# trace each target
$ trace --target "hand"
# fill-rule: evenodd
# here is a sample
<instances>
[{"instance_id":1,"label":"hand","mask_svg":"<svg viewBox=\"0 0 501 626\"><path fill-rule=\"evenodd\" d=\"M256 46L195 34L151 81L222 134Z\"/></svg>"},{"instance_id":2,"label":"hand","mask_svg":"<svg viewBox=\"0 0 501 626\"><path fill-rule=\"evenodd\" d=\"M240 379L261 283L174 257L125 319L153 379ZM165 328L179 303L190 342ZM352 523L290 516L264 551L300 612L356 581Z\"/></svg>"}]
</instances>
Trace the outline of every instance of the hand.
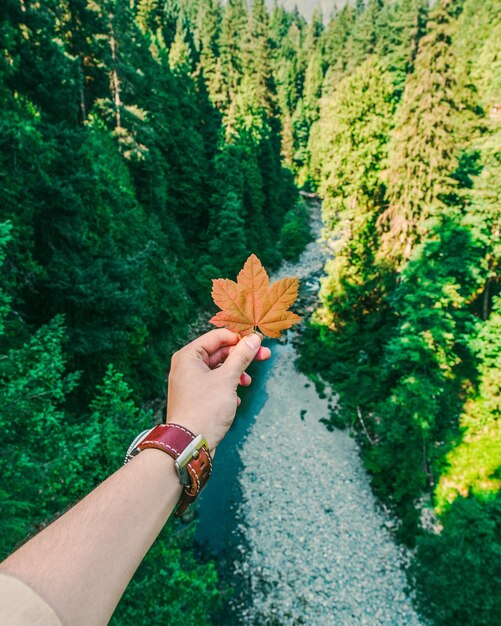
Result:
<instances>
[{"instance_id":1,"label":"hand","mask_svg":"<svg viewBox=\"0 0 501 626\"><path fill-rule=\"evenodd\" d=\"M238 335L226 329L218 329L208 332L184 347L173 355L169 377L167 411L167 422L173 422L184 426L196 435L201 434L205 437L211 450L215 449L232 424L240 399L237 394L238 385L249 386L252 378L244 371L253 360L267 360L271 354L270 349L260 346L261 340L259 334L253 333L240 339Z\"/></svg>"}]
</instances>

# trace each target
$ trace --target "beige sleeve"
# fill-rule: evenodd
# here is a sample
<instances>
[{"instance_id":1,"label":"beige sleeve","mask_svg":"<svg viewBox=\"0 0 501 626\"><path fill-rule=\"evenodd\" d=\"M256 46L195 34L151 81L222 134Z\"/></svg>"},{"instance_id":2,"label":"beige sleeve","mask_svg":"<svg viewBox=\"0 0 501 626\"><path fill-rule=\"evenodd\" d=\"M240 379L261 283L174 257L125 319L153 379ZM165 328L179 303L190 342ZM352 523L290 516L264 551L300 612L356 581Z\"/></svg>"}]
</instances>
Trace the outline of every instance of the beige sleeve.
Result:
<instances>
[{"instance_id":1,"label":"beige sleeve","mask_svg":"<svg viewBox=\"0 0 501 626\"><path fill-rule=\"evenodd\" d=\"M0 623L3 626L62 626L62 623L55 612L39 595L23 582L16 578L0 573Z\"/></svg>"}]
</instances>

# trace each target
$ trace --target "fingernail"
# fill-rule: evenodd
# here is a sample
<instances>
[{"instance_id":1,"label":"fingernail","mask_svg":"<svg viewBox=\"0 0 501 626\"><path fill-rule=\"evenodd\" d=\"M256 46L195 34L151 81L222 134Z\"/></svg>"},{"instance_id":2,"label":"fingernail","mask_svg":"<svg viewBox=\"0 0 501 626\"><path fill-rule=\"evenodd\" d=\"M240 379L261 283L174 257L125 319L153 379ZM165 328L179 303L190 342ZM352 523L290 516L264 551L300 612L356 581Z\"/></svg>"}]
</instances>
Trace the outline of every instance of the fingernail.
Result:
<instances>
[{"instance_id":1,"label":"fingernail","mask_svg":"<svg viewBox=\"0 0 501 626\"><path fill-rule=\"evenodd\" d=\"M249 347L253 349L257 349L260 345L261 344L261 340L259 336L255 333L252 333L245 337L245 341Z\"/></svg>"}]
</instances>

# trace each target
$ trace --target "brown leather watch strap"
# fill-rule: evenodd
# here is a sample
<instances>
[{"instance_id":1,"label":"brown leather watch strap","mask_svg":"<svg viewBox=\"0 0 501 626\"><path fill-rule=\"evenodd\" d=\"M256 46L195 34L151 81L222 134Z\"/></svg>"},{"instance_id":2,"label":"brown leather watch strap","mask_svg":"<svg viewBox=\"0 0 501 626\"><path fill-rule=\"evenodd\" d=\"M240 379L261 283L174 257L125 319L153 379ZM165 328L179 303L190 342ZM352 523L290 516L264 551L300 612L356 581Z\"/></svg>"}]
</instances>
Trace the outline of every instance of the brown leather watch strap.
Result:
<instances>
[{"instance_id":1,"label":"brown leather watch strap","mask_svg":"<svg viewBox=\"0 0 501 626\"><path fill-rule=\"evenodd\" d=\"M195 436L192 432L178 424L160 424L151 429L147 435L137 446L138 450L150 448L155 448L163 450L175 459L177 459L181 453L193 440Z\"/></svg>"},{"instance_id":2,"label":"brown leather watch strap","mask_svg":"<svg viewBox=\"0 0 501 626\"><path fill-rule=\"evenodd\" d=\"M177 461L185 449L195 440L195 436L192 432L180 425L169 423L156 426L139 441L132 454L137 453L144 449L155 448L164 451ZM206 445L202 445L193 455L185 467L190 484L185 484L175 513L176 517L183 515L187 508L196 498L207 482L212 472L212 460Z\"/></svg>"},{"instance_id":3,"label":"brown leather watch strap","mask_svg":"<svg viewBox=\"0 0 501 626\"><path fill-rule=\"evenodd\" d=\"M212 460L209 451L203 446L199 451L199 455L197 459L193 459L187 464L187 469L192 481L191 485L184 487L175 515L178 517L184 514L190 504L194 501L206 484L212 472Z\"/></svg>"}]
</instances>

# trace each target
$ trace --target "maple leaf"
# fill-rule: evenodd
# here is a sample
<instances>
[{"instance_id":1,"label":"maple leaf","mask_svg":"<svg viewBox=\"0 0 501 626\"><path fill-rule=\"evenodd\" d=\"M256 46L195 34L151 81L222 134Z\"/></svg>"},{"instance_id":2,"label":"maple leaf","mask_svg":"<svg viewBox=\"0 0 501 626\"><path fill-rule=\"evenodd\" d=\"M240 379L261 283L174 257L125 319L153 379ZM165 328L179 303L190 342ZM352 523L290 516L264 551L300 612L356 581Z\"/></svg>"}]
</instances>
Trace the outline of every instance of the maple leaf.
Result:
<instances>
[{"instance_id":1,"label":"maple leaf","mask_svg":"<svg viewBox=\"0 0 501 626\"><path fill-rule=\"evenodd\" d=\"M298 277L289 277L277 281L270 286L268 275L257 256L252 253L245 263L237 278L237 282L229 279L213 279L212 296L215 303L222 310L210 319L210 322L219 327L225 326L230 330L243 335L250 334L257 326L263 334L269 337L279 337L282 330L289 328L301 320L299 316L287 310L295 302L298 291Z\"/></svg>"}]
</instances>

